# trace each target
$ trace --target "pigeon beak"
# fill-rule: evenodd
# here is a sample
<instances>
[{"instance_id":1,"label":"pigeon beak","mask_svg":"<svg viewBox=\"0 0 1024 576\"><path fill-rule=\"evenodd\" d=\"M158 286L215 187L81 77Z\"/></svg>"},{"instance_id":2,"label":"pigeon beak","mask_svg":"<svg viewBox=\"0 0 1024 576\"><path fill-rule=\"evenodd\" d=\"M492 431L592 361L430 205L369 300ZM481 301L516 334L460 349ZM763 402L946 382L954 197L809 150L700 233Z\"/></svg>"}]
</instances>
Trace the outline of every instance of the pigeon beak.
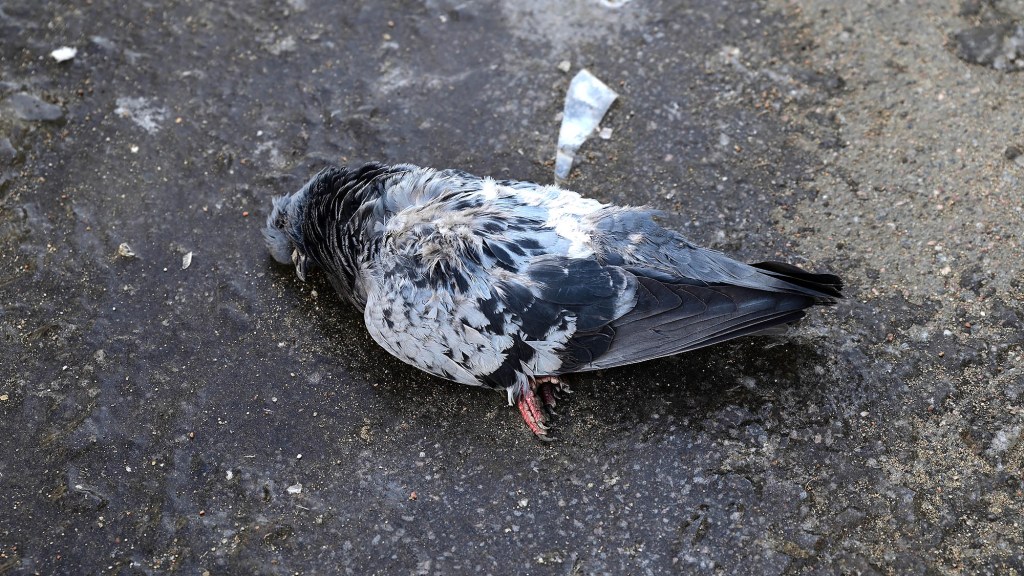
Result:
<instances>
[{"instance_id":1,"label":"pigeon beak","mask_svg":"<svg viewBox=\"0 0 1024 576\"><path fill-rule=\"evenodd\" d=\"M304 282L306 281L307 262L307 258L304 254L300 254L296 248L292 254L292 261L295 266L296 273L299 279Z\"/></svg>"}]
</instances>

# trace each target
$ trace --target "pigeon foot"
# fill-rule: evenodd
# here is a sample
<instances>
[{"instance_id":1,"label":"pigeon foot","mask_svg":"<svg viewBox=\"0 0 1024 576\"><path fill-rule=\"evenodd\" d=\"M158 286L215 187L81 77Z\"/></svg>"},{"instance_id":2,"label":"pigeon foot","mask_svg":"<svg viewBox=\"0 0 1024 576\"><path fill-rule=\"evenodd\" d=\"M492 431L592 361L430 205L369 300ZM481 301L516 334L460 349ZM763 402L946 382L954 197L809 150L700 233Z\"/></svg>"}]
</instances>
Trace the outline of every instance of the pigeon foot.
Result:
<instances>
[{"instance_id":1,"label":"pigeon foot","mask_svg":"<svg viewBox=\"0 0 1024 576\"><path fill-rule=\"evenodd\" d=\"M547 433L552 426L548 421L548 415L558 416L554 410L560 393L571 393L568 387L556 376L545 376L529 380L530 387L521 394L516 403L519 410L529 428L539 440L547 442L554 440Z\"/></svg>"}]
</instances>

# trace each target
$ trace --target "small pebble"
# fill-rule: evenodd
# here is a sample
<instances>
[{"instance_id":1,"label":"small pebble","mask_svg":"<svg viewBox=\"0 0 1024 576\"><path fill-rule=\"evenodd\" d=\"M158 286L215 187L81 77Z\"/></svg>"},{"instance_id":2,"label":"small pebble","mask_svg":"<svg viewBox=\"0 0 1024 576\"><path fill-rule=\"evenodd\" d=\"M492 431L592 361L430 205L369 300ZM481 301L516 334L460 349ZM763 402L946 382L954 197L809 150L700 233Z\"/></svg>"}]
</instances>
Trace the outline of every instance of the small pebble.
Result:
<instances>
[{"instance_id":1,"label":"small pebble","mask_svg":"<svg viewBox=\"0 0 1024 576\"><path fill-rule=\"evenodd\" d=\"M64 46L54 50L49 54L56 62L60 63L72 60L77 55L77 49L72 47Z\"/></svg>"}]
</instances>

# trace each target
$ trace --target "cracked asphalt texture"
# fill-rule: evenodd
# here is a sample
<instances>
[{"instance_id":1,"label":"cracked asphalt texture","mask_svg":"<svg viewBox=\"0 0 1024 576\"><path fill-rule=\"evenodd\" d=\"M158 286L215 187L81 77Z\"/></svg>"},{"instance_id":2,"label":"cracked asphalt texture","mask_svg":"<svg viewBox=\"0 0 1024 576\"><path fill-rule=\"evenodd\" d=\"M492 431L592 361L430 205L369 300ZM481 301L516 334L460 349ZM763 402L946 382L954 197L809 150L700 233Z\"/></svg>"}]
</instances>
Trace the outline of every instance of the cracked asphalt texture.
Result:
<instances>
[{"instance_id":1,"label":"cracked asphalt texture","mask_svg":"<svg viewBox=\"0 0 1024 576\"><path fill-rule=\"evenodd\" d=\"M142 2L1 0L0 25L0 574L307 573L414 574L935 574L1023 572L1024 286L1023 120L1024 6L1018 1L834 3L825 0L701 1L635 0L617 8L595 0L550 2L256 0ZM274 195L293 191L323 164L380 159L550 182L559 115L570 76L585 66L621 94L603 124L613 136L585 143L568 186L603 201L651 205L692 239L749 260L780 259L845 277L850 298L832 309L816 310L788 337L743 339L682 356L576 377L552 446L534 440L503 396L433 379L388 357L368 338L360 317L318 276L305 285L268 257L258 232ZM78 48L73 60L58 63L49 54L63 45Z\"/></svg>"}]
</instances>

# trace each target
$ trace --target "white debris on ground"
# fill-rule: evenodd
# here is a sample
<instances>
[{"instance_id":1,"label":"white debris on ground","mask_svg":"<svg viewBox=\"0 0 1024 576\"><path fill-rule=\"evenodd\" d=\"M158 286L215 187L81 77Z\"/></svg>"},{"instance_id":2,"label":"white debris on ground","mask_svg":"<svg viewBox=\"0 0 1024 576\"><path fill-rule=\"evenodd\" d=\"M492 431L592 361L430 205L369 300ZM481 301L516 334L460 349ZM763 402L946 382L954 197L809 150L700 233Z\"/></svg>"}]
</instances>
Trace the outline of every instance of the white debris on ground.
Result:
<instances>
[{"instance_id":1,"label":"white debris on ground","mask_svg":"<svg viewBox=\"0 0 1024 576\"><path fill-rule=\"evenodd\" d=\"M193 252L190 251L183 255L182 260L182 270L188 269L192 262Z\"/></svg>"},{"instance_id":2,"label":"white debris on ground","mask_svg":"<svg viewBox=\"0 0 1024 576\"><path fill-rule=\"evenodd\" d=\"M128 243L122 243L118 246L117 253L118 255L125 258L132 258L136 256L136 254L133 250Z\"/></svg>"},{"instance_id":3,"label":"white debris on ground","mask_svg":"<svg viewBox=\"0 0 1024 576\"><path fill-rule=\"evenodd\" d=\"M64 46L52 51L50 55L56 62L60 63L72 60L77 54L77 49L72 47Z\"/></svg>"},{"instance_id":4,"label":"white debris on ground","mask_svg":"<svg viewBox=\"0 0 1024 576\"><path fill-rule=\"evenodd\" d=\"M555 168L555 182L568 178L577 150L598 127L607 110L619 95L587 70L583 69L573 77L567 92L557 146Z\"/></svg>"},{"instance_id":5,"label":"white debris on ground","mask_svg":"<svg viewBox=\"0 0 1024 576\"><path fill-rule=\"evenodd\" d=\"M160 129L160 125L169 116L166 108L155 105L145 98L141 97L119 97L116 101L115 113L131 120L150 134L154 134Z\"/></svg>"}]
</instances>

